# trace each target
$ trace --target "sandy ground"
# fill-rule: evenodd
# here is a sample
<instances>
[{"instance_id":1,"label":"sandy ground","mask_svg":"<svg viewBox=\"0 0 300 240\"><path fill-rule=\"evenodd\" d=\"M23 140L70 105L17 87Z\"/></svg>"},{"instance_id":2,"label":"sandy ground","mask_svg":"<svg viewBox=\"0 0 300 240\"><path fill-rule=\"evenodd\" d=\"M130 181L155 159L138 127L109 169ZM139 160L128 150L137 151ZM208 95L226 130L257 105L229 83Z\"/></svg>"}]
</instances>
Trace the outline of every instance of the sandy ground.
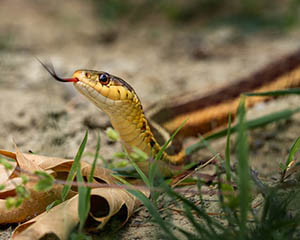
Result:
<instances>
[{"instance_id":1,"label":"sandy ground","mask_svg":"<svg viewBox=\"0 0 300 240\"><path fill-rule=\"evenodd\" d=\"M145 107L167 98L188 92L203 94L207 91L225 85L262 67L267 63L299 48L300 31L292 31L285 33L276 32L242 33L230 27L216 27L212 30L196 26L176 26L165 22L151 21L141 24L137 23L130 26L124 24L114 25L108 24L96 16L96 12L88 0L84 3L78 0L62 1L55 0L46 2L29 0L2 0L0 10L0 148L13 150L13 140L23 152L31 151L44 155L64 157L73 157L84 135L85 130L89 128L89 138L86 151L93 154L96 144L96 137L99 130L102 138L101 156L109 160L114 152L120 150L120 144L110 144L104 133L104 129L109 125L108 118L76 92L71 85L55 82L45 71L34 57L36 56L45 61L51 60L60 76L70 76L76 69L83 68L103 70L124 78L134 87ZM292 119L252 131L250 135L252 166L263 174L278 173L279 161L284 160L291 145L299 135L300 120L297 114ZM159 229L149 222L147 211L143 210L134 216L129 224L115 235L124 239L156 239L156 233ZM299 106L299 97L288 97L257 106L248 113L249 118L285 108ZM224 138L211 145L217 152L224 153ZM188 225L180 214L175 214L174 221L180 222L181 226ZM209 56L206 58L196 58L195 53L203 51ZM196 158L206 157L208 153L201 151ZM91 160L87 153L85 161ZM100 235L105 239L109 234L104 234Z\"/></svg>"}]
</instances>

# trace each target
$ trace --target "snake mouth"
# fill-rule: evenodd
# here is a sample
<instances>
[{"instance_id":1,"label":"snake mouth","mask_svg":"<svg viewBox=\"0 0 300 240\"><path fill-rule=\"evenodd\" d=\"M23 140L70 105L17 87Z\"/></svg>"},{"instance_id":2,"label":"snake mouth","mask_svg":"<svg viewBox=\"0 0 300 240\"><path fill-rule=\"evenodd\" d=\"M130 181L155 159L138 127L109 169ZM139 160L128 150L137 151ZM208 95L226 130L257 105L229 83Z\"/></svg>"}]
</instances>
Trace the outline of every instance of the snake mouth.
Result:
<instances>
[{"instance_id":1,"label":"snake mouth","mask_svg":"<svg viewBox=\"0 0 300 240\"><path fill-rule=\"evenodd\" d=\"M83 95L92 101L93 103L104 111L107 112L105 109L110 107L114 105L115 103L115 101L104 96L100 93L93 87L89 84L80 80L73 83L74 87Z\"/></svg>"}]
</instances>

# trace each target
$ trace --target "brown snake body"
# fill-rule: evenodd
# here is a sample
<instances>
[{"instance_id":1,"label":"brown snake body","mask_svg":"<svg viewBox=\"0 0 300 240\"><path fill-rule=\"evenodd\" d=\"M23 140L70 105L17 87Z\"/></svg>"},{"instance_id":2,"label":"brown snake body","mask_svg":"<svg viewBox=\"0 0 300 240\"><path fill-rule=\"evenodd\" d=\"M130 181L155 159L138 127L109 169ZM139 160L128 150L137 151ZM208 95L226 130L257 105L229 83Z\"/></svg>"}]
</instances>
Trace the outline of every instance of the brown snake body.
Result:
<instances>
[{"instance_id":1,"label":"brown snake body","mask_svg":"<svg viewBox=\"0 0 300 240\"><path fill-rule=\"evenodd\" d=\"M231 116L234 117L239 103L239 98L241 93L252 92L261 92L282 89L300 87L300 48L299 50L276 61L272 62L263 68L249 76L236 81L232 84L203 96L198 97L186 102L172 100L172 102L168 103L154 111L157 105L153 105L149 110L153 112L149 117L169 132L174 132L183 121L188 118L187 122L178 134L182 138L189 136L196 136L200 134L204 135L212 131L221 126L226 125L228 118L228 113L231 112ZM247 103L248 107L252 106L256 103L268 100L272 97L252 97L247 99Z\"/></svg>"}]
</instances>

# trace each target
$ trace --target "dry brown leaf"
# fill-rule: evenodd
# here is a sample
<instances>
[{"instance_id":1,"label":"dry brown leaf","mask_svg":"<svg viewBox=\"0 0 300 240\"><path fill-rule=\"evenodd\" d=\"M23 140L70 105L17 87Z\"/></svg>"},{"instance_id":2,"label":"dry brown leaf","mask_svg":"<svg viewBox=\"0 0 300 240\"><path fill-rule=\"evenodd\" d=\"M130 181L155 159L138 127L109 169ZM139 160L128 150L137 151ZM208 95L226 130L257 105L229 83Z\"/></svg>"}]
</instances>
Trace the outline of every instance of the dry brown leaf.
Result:
<instances>
[{"instance_id":1,"label":"dry brown leaf","mask_svg":"<svg viewBox=\"0 0 300 240\"><path fill-rule=\"evenodd\" d=\"M0 154L9 158L16 160L16 153L15 153L1 149L0 150Z\"/></svg>"},{"instance_id":2,"label":"dry brown leaf","mask_svg":"<svg viewBox=\"0 0 300 240\"><path fill-rule=\"evenodd\" d=\"M4 199L8 197L9 196L15 196L16 193L15 190L16 185L18 185L22 183L23 181L21 177L15 177L15 178L7 180L3 185L6 187L4 189L0 191L0 199Z\"/></svg>"},{"instance_id":3,"label":"dry brown leaf","mask_svg":"<svg viewBox=\"0 0 300 240\"><path fill-rule=\"evenodd\" d=\"M95 168L94 175L93 174L95 182L110 184L116 184L116 178L115 178L112 176L113 172L112 170L104 168L98 166ZM82 174L83 176L88 177L90 174L91 169L91 165L83 162L85 164L82 164L81 168Z\"/></svg>"},{"instance_id":4,"label":"dry brown leaf","mask_svg":"<svg viewBox=\"0 0 300 240\"><path fill-rule=\"evenodd\" d=\"M2 179L7 181L2 182L6 187L0 193L0 224L7 223L22 222L30 219L45 211L46 207L51 203L56 200L61 198L61 191L63 187L62 185L54 185L50 191L44 192L38 192L34 190L34 186L35 182L28 183L26 186L27 191L30 193L29 199L24 200L23 204L20 207L8 210L5 205L5 199L8 197L12 197L16 196L15 187L21 183L22 179L19 177L9 178L6 173ZM43 161L39 161L38 155L28 154L26 158L17 148L15 153L0 150L0 154L15 159L16 161L15 165L23 166L22 170L26 170L25 174L31 172L38 170L43 171L47 169L43 169L36 164ZM77 193L71 190L67 198L74 196ZM31 157L34 157L36 161L31 161ZM52 170L50 169L46 171L51 174Z\"/></svg>"},{"instance_id":5,"label":"dry brown leaf","mask_svg":"<svg viewBox=\"0 0 300 240\"><path fill-rule=\"evenodd\" d=\"M0 154L7 157L15 160L17 162L10 162L10 163L13 167L13 169L8 171L8 170L5 169L4 166L0 165L0 173L1 175L0 180L0 184L6 181L7 179L7 173L9 173L9 177L13 177L19 174L12 174L16 169L17 164L21 169L25 170L23 171L32 172L38 170L42 170L34 161L28 160L24 154L20 152L16 146L16 153L11 152L3 150L0 149ZM2 173L7 172L4 174Z\"/></svg>"},{"instance_id":6,"label":"dry brown leaf","mask_svg":"<svg viewBox=\"0 0 300 240\"><path fill-rule=\"evenodd\" d=\"M136 208L140 203L136 198L126 191L126 189L110 187L108 186L118 184L117 180L112 176L113 171L97 166L94 173L94 182L109 185L104 188L99 188L95 185L91 192L91 207L89 217L86 225L88 230L95 231L102 229L111 220L117 218L119 222L119 227L125 224ZM79 222L77 210L78 200L78 195L73 192L69 196L75 196L50 210L32 219L17 227L13 235L13 239L39 239L47 234L53 234L62 239L67 239L70 232ZM60 198L60 193L63 186L55 185L49 192L37 192L33 190L34 183L31 183L27 185L30 193L30 199L24 201L21 207L11 210L5 209L5 200L0 200L0 223L9 223L29 219L44 211L47 205ZM15 159L19 165L19 159L22 166L45 170L52 171L58 175L62 173L68 174L74 160L48 157L31 154L23 154L16 149L16 153L0 150L0 154ZM4 199L7 196L15 195L14 189L15 185L13 181L21 181L21 179L16 177L12 179L5 178L7 186L6 191L0 192L0 198ZM91 165L82 161L81 167L82 175L86 177L90 176ZM145 195L149 196L149 192L144 191Z\"/></svg>"},{"instance_id":7,"label":"dry brown leaf","mask_svg":"<svg viewBox=\"0 0 300 240\"><path fill-rule=\"evenodd\" d=\"M29 154L21 153L19 151L19 155L23 155L22 158L24 158L28 161L30 161L39 166L43 171L48 170L52 170L55 172L69 172L71 167L73 163L73 159L67 159L50 157L33 154ZM97 167L94 173L94 177L97 182L103 183L112 184L115 182L115 178L110 175L113 173L111 170L99 167ZM83 161L81 162L82 168L82 175L85 176L89 176L91 168L90 164ZM17 160L17 154L12 152L9 152L4 150L0 150L0 154L1 154L7 157Z\"/></svg>"},{"instance_id":8,"label":"dry brown leaf","mask_svg":"<svg viewBox=\"0 0 300 240\"><path fill-rule=\"evenodd\" d=\"M107 222L114 216L118 214L119 219L118 220L120 223L119 227L123 226L127 221L134 211L140 204L133 195L129 194L125 189L107 188L98 188L92 190L91 197L91 206L90 215L92 219L88 222L86 227L90 230L94 231L103 229Z\"/></svg>"},{"instance_id":9,"label":"dry brown leaf","mask_svg":"<svg viewBox=\"0 0 300 240\"><path fill-rule=\"evenodd\" d=\"M64 164L69 165L69 164L72 165L73 161L73 159L66 159L53 157L49 157L35 154L23 153L22 153L25 158L26 158L36 165L45 170L52 169L53 169L56 167ZM17 158L16 153L0 149L0 154L7 157L12 159L17 160ZM69 167L64 168L67 169L69 169Z\"/></svg>"},{"instance_id":10,"label":"dry brown leaf","mask_svg":"<svg viewBox=\"0 0 300 240\"><path fill-rule=\"evenodd\" d=\"M33 219L30 220L25 223L18 226L13 233L12 239L17 240L21 239L24 240L28 239L35 240L40 239L46 236L52 235L54 238L57 237L62 240L67 239L73 228L78 225L79 221L77 213L78 199L78 194L72 198L60 204L49 211L42 214ZM127 221L134 211L140 204L134 197L123 189L103 188L92 189L91 196L91 205L90 216L86 224L88 229L93 231L102 229L109 220L115 216L120 222L119 228Z\"/></svg>"},{"instance_id":11,"label":"dry brown leaf","mask_svg":"<svg viewBox=\"0 0 300 240\"><path fill-rule=\"evenodd\" d=\"M26 186L27 191L30 193L30 197L28 199L24 200L21 206L17 208L10 209L8 210L5 205L5 199L0 199L0 224L5 224L9 223L22 222L30 219L40 214L45 211L46 207L55 200L60 199L61 195L62 185L55 185L50 191L44 192L38 192L33 190L34 183L28 183ZM71 192L69 196L70 197L76 193Z\"/></svg>"},{"instance_id":12,"label":"dry brown leaf","mask_svg":"<svg viewBox=\"0 0 300 240\"><path fill-rule=\"evenodd\" d=\"M42 155L30 154L22 153L23 157L37 165L43 170L52 170L55 172L69 172L70 169L73 163L73 159L67 159L51 157L43 156ZM112 171L108 169L105 169L100 167L95 169L94 177L96 181L101 183L106 182L104 183L112 184L115 180L116 179L111 176ZM83 161L81 162L82 168L82 172L83 176L89 176L91 167L91 165ZM12 152L9 152L4 150L0 150L0 154L13 159L17 160L17 154ZM0 173L2 173L1 168L0 169ZM1 181L1 176L0 179Z\"/></svg>"},{"instance_id":13,"label":"dry brown leaf","mask_svg":"<svg viewBox=\"0 0 300 240\"><path fill-rule=\"evenodd\" d=\"M17 164L18 163L10 161L12 162L8 162L12 165L12 169L9 170L7 169L2 165L0 165L0 184L3 184L11 177L13 172L14 172L17 165Z\"/></svg>"},{"instance_id":14,"label":"dry brown leaf","mask_svg":"<svg viewBox=\"0 0 300 240\"><path fill-rule=\"evenodd\" d=\"M44 212L44 213L30 220L25 223L18 226L13 232L12 239L17 240L31 240L40 239L46 235L53 235L57 236L60 240L67 239L70 232L77 224L79 220L77 212L78 194L72 198L60 204L53 208L48 212Z\"/></svg>"},{"instance_id":15,"label":"dry brown leaf","mask_svg":"<svg viewBox=\"0 0 300 240\"><path fill-rule=\"evenodd\" d=\"M17 163L22 170L33 173L35 171L42 171L43 169L38 166L40 165L38 165L32 161L31 161L24 156L19 150L15 144L16 155L16 159Z\"/></svg>"}]
</instances>

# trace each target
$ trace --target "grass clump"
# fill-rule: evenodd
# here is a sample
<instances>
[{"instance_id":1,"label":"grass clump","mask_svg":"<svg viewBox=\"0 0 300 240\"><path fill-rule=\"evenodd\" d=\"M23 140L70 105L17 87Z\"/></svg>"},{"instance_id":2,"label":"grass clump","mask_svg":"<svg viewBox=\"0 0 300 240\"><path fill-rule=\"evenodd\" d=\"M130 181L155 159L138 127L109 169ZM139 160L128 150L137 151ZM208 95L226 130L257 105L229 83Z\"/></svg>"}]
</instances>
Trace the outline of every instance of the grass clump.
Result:
<instances>
[{"instance_id":1,"label":"grass clump","mask_svg":"<svg viewBox=\"0 0 300 240\"><path fill-rule=\"evenodd\" d=\"M280 181L269 186L259 180L255 172L251 170L249 162L248 129L256 127L290 116L299 110L288 110L248 122L246 118L246 96L242 96L237 115L238 123L232 128L230 116L227 130L226 128L227 138L225 152L225 163L218 166L216 179L210 183L216 191L215 197L218 201L218 211L214 214L209 213L204 203L205 198L201 191L204 184L200 177L193 180L199 189L192 192L201 200L196 202L180 193L179 189L174 189L169 182L161 177L156 165L168 143L163 146L161 152L155 156L149 167L148 176L135 163L150 157L137 150L132 157L125 152L123 157L134 159L131 162L137 173L151 191L151 199L147 198L143 193L132 188L126 190L141 201L148 210L151 216L151 220L159 225L159 233L165 239L207 239L226 240L241 239L245 240L270 239L299 239L300 215L295 209L299 193L296 185L291 190L283 189ZM166 218L162 214L159 203L162 197L166 207L169 202L175 203L177 210L180 210L182 216L192 229L187 229L173 223L171 214ZM85 185L79 189L80 198L79 209L80 223L79 232L76 239L80 239L85 221L89 208L89 199L90 191ZM291 148L284 166L281 170L286 171L295 157L296 152L300 149L300 138L298 138ZM230 137L233 132L237 133L235 148L237 163L236 167L230 167ZM253 203L255 189L261 196L260 202L256 207ZM80 171L77 170L77 181L83 181ZM123 184L129 185L124 179ZM281 183L285 180L283 176Z\"/></svg>"},{"instance_id":2,"label":"grass clump","mask_svg":"<svg viewBox=\"0 0 300 240\"><path fill-rule=\"evenodd\" d=\"M173 223L171 218L165 219L162 215L156 201L147 198L140 192L136 190L130 190L145 206L148 210L152 218L152 221L159 225L160 232L164 239L205 239L226 239L230 240L237 239L299 239L300 216L295 207L299 194L296 184L291 190L281 188L279 182L269 186L260 181L255 172L250 169L249 162L249 149L247 137L247 132L249 128L249 123L246 119L246 111L245 102L246 96L242 96L238 112L238 122L232 132L230 117L227 131L227 142L225 152L225 163L218 168L217 172L218 178L213 184L218 191L218 199L219 211L212 216L206 209L202 203L195 203L184 195L180 194L178 190L173 188L164 181L160 185L158 191L165 194L169 202L177 202L177 209L179 208L183 217L192 226L192 230L188 230ZM235 149L237 161L237 167L232 171L230 165L230 134L235 131L237 134ZM295 153L299 150L300 142L298 138L292 146L286 161L285 168L294 160ZM201 190L203 183L199 177L196 181L199 190L194 192L203 201L203 196ZM262 195L259 206L252 205L255 190ZM262 124L278 119L277 113L262 120L256 121ZM285 91L281 94L288 94ZM266 93L269 95L273 93Z\"/></svg>"}]
</instances>

